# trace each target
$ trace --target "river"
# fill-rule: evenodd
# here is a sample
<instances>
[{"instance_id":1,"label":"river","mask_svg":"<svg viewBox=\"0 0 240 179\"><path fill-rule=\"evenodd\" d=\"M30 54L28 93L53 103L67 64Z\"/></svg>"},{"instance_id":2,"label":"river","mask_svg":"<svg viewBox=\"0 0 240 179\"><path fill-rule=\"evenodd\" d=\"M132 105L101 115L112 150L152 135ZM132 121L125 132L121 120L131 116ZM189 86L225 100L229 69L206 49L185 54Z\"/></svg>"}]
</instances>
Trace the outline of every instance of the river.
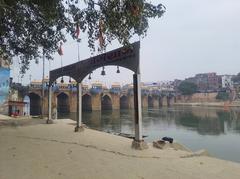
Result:
<instances>
[{"instance_id":1,"label":"river","mask_svg":"<svg viewBox=\"0 0 240 179\"><path fill-rule=\"evenodd\" d=\"M148 142L151 142L159 139L165 136L173 137L178 142L183 144L194 151L205 149L213 156L220 158L237 162L240 162L240 109L236 108L225 109L209 107L182 107L178 107L155 109L143 109L143 134L149 136L144 139ZM134 134L134 126L133 122L134 112L133 110L114 110L112 111L103 111L83 112L83 123L84 123L91 128L108 132ZM64 118L69 117L73 119L76 119L76 114L59 114L59 118Z\"/></svg>"}]
</instances>

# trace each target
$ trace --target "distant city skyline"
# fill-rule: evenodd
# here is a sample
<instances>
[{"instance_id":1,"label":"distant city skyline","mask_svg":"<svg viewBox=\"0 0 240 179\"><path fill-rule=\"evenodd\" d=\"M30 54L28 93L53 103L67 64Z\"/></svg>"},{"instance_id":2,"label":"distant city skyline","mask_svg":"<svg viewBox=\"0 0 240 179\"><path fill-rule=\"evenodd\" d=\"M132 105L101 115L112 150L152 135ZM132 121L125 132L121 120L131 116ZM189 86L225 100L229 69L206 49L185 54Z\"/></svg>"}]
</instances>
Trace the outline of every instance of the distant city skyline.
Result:
<instances>
[{"instance_id":1,"label":"distant city skyline","mask_svg":"<svg viewBox=\"0 0 240 179\"><path fill-rule=\"evenodd\" d=\"M210 1L206 0L199 1L185 0L175 2L166 0L158 1L153 1L153 3L160 2L166 6L167 10L162 18L150 20L147 36L141 40L141 49L140 51L142 79L143 82L160 81L171 81L175 79L183 80L196 74L201 73L215 72L219 75L226 75L224 74L236 75L240 70L240 55L239 51L240 47L240 25L239 21L240 13L240 1L236 0L214 0ZM115 82L128 83L132 83L132 74L130 71L120 68L121 73L116 75L116 67L106 67L106 71L107 75L103 77L100 75L101 69L95 70L92 76L92 81L98 80L104 83L111 83ZM77 62L77 43L71 39L63 45L63 64L65 65ZM22 81L26 84L30 82L29 75L32 74L31 79L42 79L42 61L40 60L39 65L31 64L31 69L25 75ZM81 60L85 59L91 56L90 52L87 46L86 34L79 33L82 40L80 44L80 56ZM14 58L14 67L11 72L15 82L21 81L18 75L17 58ZM54 54L54 60L51 64L51 69L60 67L60 58L58 54ZM113 44L106 49L109 50L120 47L117 42L113 42ZM49 68L47 61L45 74L47 76ZM135 36L131 41L137 41L139 38ZM87 76L84 81L88 83Z\"/></svg>"}]
</instances>

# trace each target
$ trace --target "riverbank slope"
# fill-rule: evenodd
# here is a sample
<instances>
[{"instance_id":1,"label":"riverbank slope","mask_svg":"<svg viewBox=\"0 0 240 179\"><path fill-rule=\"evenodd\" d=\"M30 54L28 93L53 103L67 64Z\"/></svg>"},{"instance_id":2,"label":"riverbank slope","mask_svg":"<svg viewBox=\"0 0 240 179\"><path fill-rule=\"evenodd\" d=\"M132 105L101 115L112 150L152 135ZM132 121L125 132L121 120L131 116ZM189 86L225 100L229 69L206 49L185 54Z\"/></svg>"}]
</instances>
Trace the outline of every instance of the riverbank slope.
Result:
<instances>
[{"instance_id":1,"label":"riverbank slope","mask_svg":"<svg viewBox=\"0 0 240 179\"><path fill-rule=\"evenodd\" d=\"M149 143L149 149L141 151L131 149L131 144L132 140L125 138L89 129L86 129L82 132L77 133L73 132L74 128L75 122L70 120L60 120L53 124L38 124L22 126L6 127L0 127L0 178L13 179L13 178L24 179L32 178L39 179L45 178L46 179L55 178L59 179L83 178L168 178L172 179L177 178L191 179L198 178L227 178L236 179L240 178L240 164L232 162L204 156L193 156L190 152L179 150L175 150L170 148L162 150L154 148Z\"/></svg>"},{"instance_id":2,"label":"riverbank slope","mask_svg":"<svg viewBox=\"0 0 240 179\"><path fill-rule=\"evenodd\" d=\"M211 107L222 107L226 108L231 107L240 107L240 101L235 101L231 102L227 101L228 102L179 102L172 104L175 106L196 106Z\"/></svg>"}]
</instances>

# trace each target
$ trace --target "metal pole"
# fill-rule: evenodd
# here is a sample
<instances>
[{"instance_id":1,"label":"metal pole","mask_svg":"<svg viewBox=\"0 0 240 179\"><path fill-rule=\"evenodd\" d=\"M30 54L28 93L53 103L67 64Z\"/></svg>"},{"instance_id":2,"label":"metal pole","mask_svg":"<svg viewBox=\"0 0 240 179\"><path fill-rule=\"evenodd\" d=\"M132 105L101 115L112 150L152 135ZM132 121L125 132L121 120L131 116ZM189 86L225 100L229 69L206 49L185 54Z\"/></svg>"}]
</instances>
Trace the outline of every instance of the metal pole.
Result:
<instances>
[{"instance_id":1,"label":"metal pole","mask_svg":"<svg viewBox=\"0 0 240 179\"><path fill-rule=\"evenodd\" d=\"M142 141L142 114L141 101L141 97L140 80L140 74L135 74L133 75L134 91L134 101L135 117L135 140L138 141Z\"/></svg>"},{"instance_id":2,"label":"metal pole","mask_svg":"<svg viewBox=\"0 0 240 179\"><path fill-rule=\"evenodd\" d=\"M45 59L44 48L43 51L43 66L42 81L42 118L44 118L44 83L45 69Z\"/></svg>"},{"instance_id":3,"label":"metal pole","mask_svg":"<svg viewBox=\"0 0 240 179\"><path fill-rule=\"evenodd\" d=\"M49 73L48 77L49 75L48 86L49 84L48 89L48 123L51 119L52 121L52 92L51 94L52 90L52 85L50 83L50 77L51 63L49 58L49 72L47 73Z\"/></svg>"},{"instance_id":4,"label":"metal pole","mask_svg":"<svg viewBox=\"0 0 240 179\"><path fill-rule=\"evenodd\" d=\"M80 57L79 46L79 42L77 40L78 50L78 61L80 61Z\"/></svg>"},{"instance_id":5,"label":"metal pole","mask_svg":"<svg viewBox=\"0 0 240 179\"><path fill-rule=\"evenodd\" d=\"M50 84L49 85L48 98L48 120L52 120L52 114L51 105L51 101L52 97L51 99L52 93L51 95L52 88Z\"/></svg>"},{"instance_id":6,"label":"metal pole","mask_svg":"<svg viewBox=\"0 0 240 179\"><path fill-rule=\"evenodd\" d=\"M77 125L75 129L75 132L80 131L82 131L83 130L82 125L82 87L81 83L78 83L77 88Z\"/></svg>"},{"instance_id":7,"label":"metal pole","mask_svg":"<svg viewBox=\"0 0 240 179\"><path fill-rule=\"evenodd\" d=\"M29 83L31 86L31 77L32 75L30 73L29 78L30 82Z\"/></svg>"},{"instance_id":8,"label":"metal pole","mask_svg":"<svg viewBox=\"0 0 240 179\"><path fill-rule=\"evenodd\" d=\"M81 83L77 84L79 85L78 89L79 87L79 94L78 92L79 100L79 109L78 107L79 113L79 117L78 115L79 122L79 126L82 126L82 84Z\"/></svg>"}]
</instances>

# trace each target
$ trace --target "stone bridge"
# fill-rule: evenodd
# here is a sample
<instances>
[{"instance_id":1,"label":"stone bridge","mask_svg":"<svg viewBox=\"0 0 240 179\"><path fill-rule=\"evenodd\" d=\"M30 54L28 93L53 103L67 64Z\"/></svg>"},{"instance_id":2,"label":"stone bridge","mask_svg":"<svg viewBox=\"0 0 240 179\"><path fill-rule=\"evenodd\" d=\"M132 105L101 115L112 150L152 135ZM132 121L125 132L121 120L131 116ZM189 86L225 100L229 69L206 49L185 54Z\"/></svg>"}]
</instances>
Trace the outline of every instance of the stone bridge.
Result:
<instances>
[{"instance_id":1,"label":"stone bridge","mask_svg":"<svg viewBox=\"0 0 240 179\"><path fill-rule=\"evenodd\" d=\"M82 103L83 111L102 110L128 109L134 109L134 101L133 90L132 88L126 89L117 88L105 89L91 87L93 88L88 89L88 87L83 85L82 88ZM68 84L56 84L52 89L52 104L51 106L53 111L57 109L57 112L66 113L77 112L77 88ZM159 108L163 106L171 106L174 102L174 95L171 93L163 93L142 89L142 108ZM42 89L40 83L39 86L33 85L29 88L29 92L28 95L30 99L30 115L40 115L42 110ZM44 112L46 116L48 112L48 92L47 87L45 87L43 100L44 102Z\"/></svg>"}]
</instances>

